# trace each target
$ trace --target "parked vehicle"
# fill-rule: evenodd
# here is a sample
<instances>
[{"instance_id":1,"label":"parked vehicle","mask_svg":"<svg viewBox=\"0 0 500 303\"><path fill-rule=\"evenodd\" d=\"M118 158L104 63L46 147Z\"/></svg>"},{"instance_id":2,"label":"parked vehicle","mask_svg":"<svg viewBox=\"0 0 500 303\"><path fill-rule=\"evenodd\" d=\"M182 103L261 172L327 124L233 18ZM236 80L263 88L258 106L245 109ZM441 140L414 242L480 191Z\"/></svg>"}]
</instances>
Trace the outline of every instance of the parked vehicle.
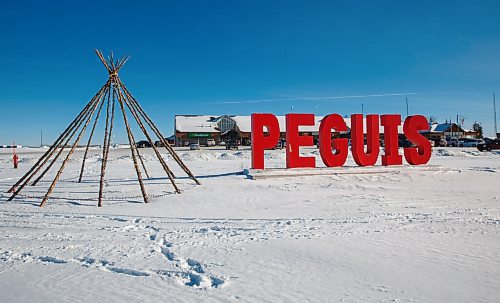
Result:
<instances>
[{"instance_id":1,"label":"parked vehicle","mask_svg":"<svg viewBox=\"0 0 500 303\"><path fill-rule=\"evenodd\" d=\"M488 151L500 149L500 140L498 139L490 140L486 140L485 138L484 143L477 144L477 149L480 151Z\"/></svg>"},{"instance_id":2,"label":"parked vehicle","mask_svg":"<svg viewBox=\"0 0 500 303\"><path fill-rule=\"evenodd\" d=\"M457 147L459 146L459 142L458 138L454 137L453 137L448 140L447 141L447 146L452 147Z\"/></svg>"},{"instance_id":3,"label":"parked vehicle","mask_svg":"<svg viewBox=\"0 0 500 303\"><path fill-rule=\"evenodd\" d=\"M220 141L220 143L219 141L217 145L222 146L226 146L226 142L222 141Z\"/></svg>"},{"instance_id":4,"label":"parked vehicle","mask_svg":"<svg viewBox=\"0 0 500 303\"><path fill-rule=\"evenodd\" d=\"M447 145L447 141L443 138L441 139L440 139L437 145L437 146L442 147L446 147Z\"/></svg>"},{"instance_id":5,"label":"parked vehicle","mask_svg":"<svg viewBox=\"0 0 500 303\"><path fill-rule=\"evenodd\" d=\"M459 147L476 147L480 144L485 142L484 141L479 139L473 139L465 138L460 140L459 141Z\"/></svg>"},{"instance_id":6,"label":"parked vehicle","mask_svg":"<svg viewBox=\"0 0 500 303\"><path fill-rule=\"evenodd\" d=\"M136 142L136 144L137 148L147 148L152 147L149 141L147 141L143 140L143 141Z\"/></svg>"},{"instance_id":7,"label":"parked vehicle","mask_svg":"<svg viewBox=\"0 0 500 303\"><path fill-rule=\"evenodd\" d=\"M207 139L206 142L206 146L208 147L217 145L216 144L214 139Z\"/></svg>"},{"instance_id":8,"label":"parked vehicle","mask_svg":"<svg viewBox=\"0 0 500 303\"><path fill-rule=\"evenodd\" d=\"M165 142L166 142L172 146L173 145L175 145L175 140L172 140L172 137L168 137L170 138L164 138ZM155 143L154 143L156 147L163 147L163 145L162 141L158 140L159 141L155 141Z\"/></svg>"},{"instance_id":9,"label":"parked vehicle","mask_svg":"<svg viewBox=\"0 0 500 303\"><path fill-rule=\"evenodd\" d=\"M237 149L239 148L239 144L238 140L230 140L228 141L227 141L225 146L227 150L233 149Z\"/></svg>"},{"instance_id":10,"label":"parked vehicle","mask_svg":"<svg viewBox=\"0 0 500 303\"><path fill-rule=\"evenodd\" d=\"M401 147L405 148L410 147L414 146L413 145L412 142L407 139L402 139L398 140L398 146Z\"/></svg>"},{"instance_id":11,"label":"parked vehicle","mask_svg":"<svg viewBox=\"0 0 500 303\"><path fill-rule=\"evenodd\" d=\"M194 142L189 145L190 150L200 150L200 144L196 142Z\"/></svg>"},{"instance_id":12,"label":"parked vehicle","mask_svg":"<svg viewBox=\"0 0 500 303\"><path fill-rule=\"evenodd\" d=\"M281 138L273 149L283 149L285 147L286 143L286 141L282 139ZM319 145L319 140L318 143Z\"/></svg>"}]
</instances>

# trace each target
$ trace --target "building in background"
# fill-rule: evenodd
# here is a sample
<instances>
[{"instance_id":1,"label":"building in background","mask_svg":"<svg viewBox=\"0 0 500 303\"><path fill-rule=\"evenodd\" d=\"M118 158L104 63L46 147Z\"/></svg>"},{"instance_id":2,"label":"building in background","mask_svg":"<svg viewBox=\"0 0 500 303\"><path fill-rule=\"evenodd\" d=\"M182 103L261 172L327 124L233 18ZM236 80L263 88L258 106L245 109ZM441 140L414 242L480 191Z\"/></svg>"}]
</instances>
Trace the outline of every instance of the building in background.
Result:
<instances>
[{"instance_id":1,"label":"building in background","mask_svg":"<svg viewBox=\"0 0 500 303\"><path fill-rule=\"evenodd\" d=\"M455 123L439 123L435 122L430 124L430 130L427 132L422 132L429 140L436 141L443 139L449 140L451 138L463 139L464 138L475 139L479 136L479 132L475 131L471 129L465 129L459 125Z\"/></svg>"},{"instance_id":2,"label":"building in background","mask_svg":"<svg viewBox=\"0 0 500 303\"><path fill-rule=\"evenodd\" d=\"M220 116L212 115L175 115L175 146L186 146L194 142L204 145L207 139L213 139L218 144L222 141L226 141L226 137L229 133L233 138L235 131L239 136L240 145L250 145L251 135L251 116L224 115ZM301 126L298 132L302 135L306 135L313 136L316 142L319 136L319 129L323 116L315 116L315 126ZM280 128L281 138L285 140L286 134L286 124L285 116L277 116ZM346 137L350 137L351 119L347 117L343 117L349 130L347 132L337 133L333 136ZM401 136L403 133L402 122L398 131ZM364 123L364 133L366 133L366 123ZM383 130L381 126L381 136L383 136Z\"/></svg>"}]
</instances>

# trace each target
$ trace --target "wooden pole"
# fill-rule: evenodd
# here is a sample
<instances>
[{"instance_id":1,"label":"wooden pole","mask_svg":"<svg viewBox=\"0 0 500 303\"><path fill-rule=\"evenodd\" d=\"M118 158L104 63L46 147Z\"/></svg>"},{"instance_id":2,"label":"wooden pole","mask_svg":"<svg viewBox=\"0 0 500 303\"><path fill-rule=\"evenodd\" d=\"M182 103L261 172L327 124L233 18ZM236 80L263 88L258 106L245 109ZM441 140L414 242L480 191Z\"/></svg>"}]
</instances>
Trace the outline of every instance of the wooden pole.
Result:
<instances>
[{"instance_id":1,"label":"wooden pole","mask_svg":"<svg viewBox=\"0 0 500 303\"><path fill-rule=\"evenodd\" d=\"M134 143L134 146L136 150L136 152L143 168L146 176L148 180L149 178L150 180L150 177L143 160L143 158L139 151L139 149L137 147L136 142L132 142Z\"/></svg>"},{"instance_id":2,"label":"wooden pole","mask_svg":"<svg viewBox=\"0 0 500 303\"><path fill-rule=\"evenodd\" d=\"M133 148L134 148L139 159L141 163L141 165L148 180L150 177L145 165L145 164L137 146L135 140L135 139L132 135L133 143ZM120 87L122 84L119 79L117 75L115 77L116 83L114 83L115 85L115 89L113 92L114 96L115 94L116 90L118 95L119 92L120 90ZM116 95L115 98L116 100Z\"/></svg>"},{"instance_id":3,"label":"wooden pole","mask_svg":"<svg viewBox=\"0 0 500 303\"><path fill-rule=\"evenodd\" d=\"M37 166L36 163L29 172L29 176L26 177L23 182L18 184L14 185L15 187L20 186L12 194L8 201L10 201L22 191L22 190L29 182L38 172L45 164L50 158L53 153L59 148L60 149L59 154L60 154L74 134L80 126L83 121L87 118L90 112L91 106L96 106L97 104L95 99L93 97L93 100L89 102L88 107L87 106L83 115L79 117L77 117L76 124L72 126L71 130L63 136L63 140L69 136L69 140L68 138L62 147L60 141L57 146L53 145L52 152L46 156L41 164ZM38 164L41 159L37 162ZM102 92L100 90L99 94Z\"/></svg>"},{"instance_id":4,"label":"wooden pole","mask_svg":"<svg viewBox=\"0 0 500 303\"><path fill-rule=\"evenodd\" d=\"M67 163L72 155L78 144L88 125L90 121L98 106L98 103L96 103L86 121L83 127L73 145L71 149L63 162L54 179L52 183L42 201L40 204L40 207L43 207L47 201L49 197L57 183Z\"/></svg>"},{"instance_id":5,"label":"wooden pole","mask_svg":"<svg viewBox=\"0 0 500 303\"><path fill-rule=\"evenodd\" d=\"M94 49L95 52L105 67L109 74L111 74L111 69L108 64L106 60L105 61L103 54L102 56L102 52L96 49Z\"/></svg>"},{"instance_id":6,"label":"wooden pole","mask_svg":"<svg viewBox=\"0 0 500 303\"><path fill-rule=\"evenodd\" d=\"M135 141L135 139L132 135L132 140L134 150L135 149L137 156L138 157L140 161L144 171L147 178L148 179L150 179L150 177L145 165L145 164ZM119 94L119 98L121 98L121 100L124 100L123 96L120 91L121 84L122 85L123 85L118 77L119 76L116 76L117 86L117 94Z\"/></svg>"},{"instance_id":7,"label":"wooden pole","mask_svg":"<svg viewBox=\"0 0 500 303\"><path fill-rule=\"evenodd\" d=\"M44 154L39 159L22 178L17 181L7 192L10 193L14 192L16 187L20 185L38 166L42 166L46 163L45 159L50 157L53 153L53 152L67 136L67 135L84 115L89 109L93 101L92 99L82 110L78 115L68 126L60 135L56 140ZM97 96L100 92L95 95ZM96 97L94 96L93 100ZM42 161L44 161L42 165Z\"/></svg>"},{"instance_id":8,"label":"wooden pole","mask_svg":"<svg viewBox=\"0 0 500 303\"><path fill-rule=\"evenodd\" d=\"M28 172L21 177L6 193L11 193L15 191L18 186L22 183L28 178L28 182L32 178L33 172L37 173L39 169L43 166L60 144L60 142L66 138L68 133L72 130L75 124L74 123L78 121L82 118L82 115L78 115L71 123L60 135L56 140L44 154L38 160L28 171ZM88 104L81 113L81 114L87 111L88 107L87 108Z\"/></svg>"},{"instance_id":9,"label":"wooden pole","mask_svg":"<svg viewBox=\"0 0 500 303\"><path fill-rule=\"evenodd\" d=\"M109 59L108 62L109 62L111 66L113 71L117 70L116 69L115 63L114 62L114 58L113 51L111 51L110 54L111 55L107 58Z\"/></svg>"},{"instance_id":10,"label":"wooden pole","mask_svg":"<svg viewBox=\"0 0 500 303\"><path fill-rule=\"evenodd\" d=\"M121 100L120 95L118 95L118 102L119 102L127 132L128 137L135 168L143 197L145 203L148 203L148 197L146 192L144 186L140 169L137 162L136 155L136 149L134 145L135 140L134 140L127 118L125 109L123 105L122 98Z\"/></svg>"},{"instance_id":11,"label":"wooden pole","mask_svg":"<svg viewBox=\"0 0 500 303\"><path fill-rule=\"evenodd\" d=\"M117 68L117 72L116 70L117 73L122 67L129 59L131 57L123 57L120 63Z\"/></svg>"},{"instance_id":12,"label":"wooden pole","mask_svg":"<svg viewBox=\"0 0 500 303\"><path fill-rule=\"evenodd\" d=\"M159 130L153 122L147 115L143 109L141 108L136 99L132 96L124 84L123 89L124 91L132 102L131 102L139 112L142 117L157 136L167 150L178 164L186 173L190 178L196 182L196 184L200 185L200 183L192 173L183 162L163 136Z\"/></svg>"},{"instance_id":13,"label":"wooden pole","mask_svg":"<svg viewBox=\"0 0 500 303\"><path fill-rule=\"evenodd\" d=\"M131 102L130 99L125 96L119 91L120 96L124 99L125 103L135 119L141 129L149 142L151 145L155 153L163 168L170 180L174 188L176 193L180 193L180 191L175 182L174 179L175 178L173 174L164 160L159 151L152 140L147 131L136 111L129 103Z\"/></svg>"},{"instance_id":14,"label":"wooden pole","mask_svg":"<svg viewBox=\"0 0 500 303\"><path fill-rule=\"evenodd\" d=\"M106 159L109 157L109 153L111 144L113 128L114 128L115 112L115 104L116 96L113 88L113 91L111 103L111 113L110 126L109 131L107 145L106 150L107 156L106 154ZM105 166L105 169L107 166L107 162L106 160Z\"/></svg>"},{"instance_id":15,"label":"wooden pole","mask_svg":"<svg viewBox=\"0 0 500 303\"><path fill-rule=\"evenodd\" d=\"M79 123L79 124L73 131L66 141L47 168L42 172L42 174L30 185L34 186L40 181L51 168L55 163L65 149L68 145L69 142L73 137L76 133L81 124L85 119L82 119ZM101 94L97 100L95 105L96 107L100 101L101 103L101 98L103 94ZM92 114L93 116L93 112L92 110ZM87 113L90 114L90 112Z\"/></svg>"},{"instance_id":16,"label":"wooden pole","mask_svg":"<svg viewBox=\"0 0 500 303\"><path fill-rule=\"evenodd\" d=\"M114 97L111 101L111 88L108 92L107 101L106 118L105 131L103 147L103 155L101 163L101 170L99 188L98 207L102 207L102 198L104 186L104 181L106 166L107 168L108 151L110 143L110 139L112 132L112 128L110 125L110 103L113 102L111 117L111 126L112 126L114 118L114 106L115 102Z\"/></svg>"},{"instance_id":17,"label":"wooden pole","mask_svg":"<svg viewBox=\"0 0 500 303\"><path fill-rule=\"evenodd\" d=\"M102 102L100 104L99 109L94 122L86 147L83 158L82 164L78 181L78 183L82 183L81 182L85 167L85 163L89 148L95 129L101 113L103 106L105 102L103 99Z\"/></svg>"}]
</instances>

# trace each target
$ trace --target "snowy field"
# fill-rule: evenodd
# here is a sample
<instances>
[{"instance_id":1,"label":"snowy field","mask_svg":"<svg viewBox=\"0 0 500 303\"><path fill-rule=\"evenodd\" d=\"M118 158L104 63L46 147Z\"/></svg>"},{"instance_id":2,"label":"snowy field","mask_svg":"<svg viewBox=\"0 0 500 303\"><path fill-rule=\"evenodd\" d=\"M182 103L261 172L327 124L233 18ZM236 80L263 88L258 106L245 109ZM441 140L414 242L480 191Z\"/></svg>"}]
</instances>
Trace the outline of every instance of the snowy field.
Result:
<instances>
[{"instance_id":1,"label":"snowy field","mask_svg":"<svg viewBox=\"0 0 500 303\"><path fill-rule=\"evenodd\" d=\"M443 168L431 171L414 170L404 167L391 173L340 175L250 180L241 172L250 165L250 150L229 151L216 149L193 151L178 149L179 155L203 184L197 187L167 156L183 194L176 195L149 148L142 150L151 179L144 181L152 202L143 205L128 149L111 150L103 208L96 207L100 161L98 150L91 151L83 183L76 183L83 152L77 151L45 207L37 207L56 172L49 175L37 186L26 188L22 196L9 203L5 191L42 155L42 150L32 149L17 150L21 157L20 170L12 169L11 150L0 150L0 302L336 302L500 302L500 152L480 152L471 148L435 148L430 164ZM266 152L266 167L285 167L284 150ZM320 166L318 149L305 149L304 153L316 155ZM355 166L351 157L347 165Z\"/></svg>"}]
</instances>

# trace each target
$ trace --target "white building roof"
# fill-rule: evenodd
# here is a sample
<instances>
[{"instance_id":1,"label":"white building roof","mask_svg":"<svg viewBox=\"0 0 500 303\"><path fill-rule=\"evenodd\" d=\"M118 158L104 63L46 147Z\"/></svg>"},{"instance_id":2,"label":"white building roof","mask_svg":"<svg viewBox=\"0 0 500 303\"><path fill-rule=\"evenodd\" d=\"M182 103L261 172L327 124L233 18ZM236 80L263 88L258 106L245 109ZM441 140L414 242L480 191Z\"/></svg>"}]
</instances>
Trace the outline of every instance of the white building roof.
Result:
<instances>
[{"instance_id":1,"label":"white building roof","mask_svg":"<svg viewBox=\"0 0 500 303\"><path fill-rule=\"evenodd\" d=\"M455 123L449 124L451 123L432 123L431 125L430 123L430 128L429 132L434 133L442 133L450 129L451 125L453 125L453 128L457 127L459 128L458 132L474 132L474 130L472 129L466 129L460 126Z\"/></svg>"},{"instance_id":2,"label":"white building roof","mask_svg":"<svg viewBox=\"0 0 500 303\"><path fill-rule=\"evenodd\" d=\"M198 115L176 115L175 118L175 128L177 132L187 132L185 133L203 132L216 133L220 131L217 129L217 123L211 120L220 116Z\"/></svg>"}]
</instances>

